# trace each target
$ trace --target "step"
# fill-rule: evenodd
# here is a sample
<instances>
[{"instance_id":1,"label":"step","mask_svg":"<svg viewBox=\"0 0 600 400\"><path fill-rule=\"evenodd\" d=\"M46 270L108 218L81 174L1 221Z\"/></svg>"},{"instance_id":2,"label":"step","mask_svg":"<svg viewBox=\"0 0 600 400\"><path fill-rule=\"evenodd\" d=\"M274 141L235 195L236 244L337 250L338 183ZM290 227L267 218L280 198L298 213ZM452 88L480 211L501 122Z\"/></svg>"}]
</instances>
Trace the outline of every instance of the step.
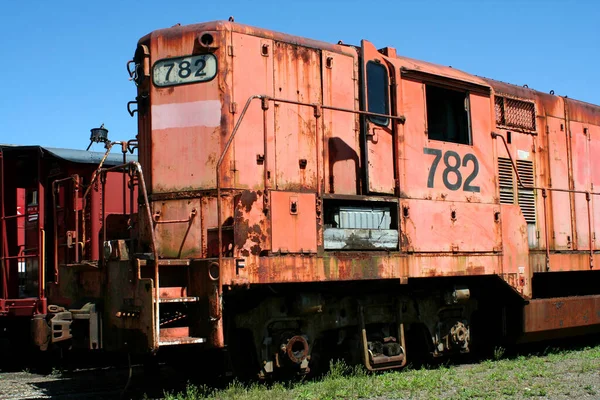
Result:
<instances>
[{"instance_id":1,"label":"step","mask_svg":"<svg viewBox=\"0 0 600 400\"><path fill-rule=\"evenodd\" d=\"M194 344L200 344L206 342L206 338L194 337L190 337L189 327L185 326L184 327L164 328L160 329L159 345L164 346L171 345Z\"/></svg>"},{"instance_id":2,"label":"step","mask_svg":"<svg viewBox=\"0 0 600 400\"><path fill-rule=\"evenodd\" d=\"M197 302L201 299L198 297L162 297L159 299L159 303L182 303Z\"/></svg>"},{"instance_id":3,"label":"step","mask_svg":"<svg viewBox=\"0 0 600 400\"><path fill-rule=\"evenodd\" d=\"M191 260L187 259L161 259L157 262L159 266L189 266L191 262ZM138 261L140 266L144 266L153 265L147 261L149 260L141 259Z\"/></svg>"},{"instance_id":4,"label":"step","mask_svg":"<svg viewBox=\"0 0 600 400\"><path fill-rule=\"evenodd\" d=\"M179 298L188 297L187 292L187 288L184 286L174 286L170 287L166 286L162 287L162 285L159 289L159 297L162 298Z\"/></svg>"},{"instance_id":5,"label":"step","mask_svg":"<svg viewBox=\"0 0 600 400\"><path fill-rule=\"evenodd\" d=\"M179 345L194 344L201 344L206 342L206 338L192 337L180 337L178 338L165 338L160 340L159 342L159 346Z\"/></svg>"}]
</instances>

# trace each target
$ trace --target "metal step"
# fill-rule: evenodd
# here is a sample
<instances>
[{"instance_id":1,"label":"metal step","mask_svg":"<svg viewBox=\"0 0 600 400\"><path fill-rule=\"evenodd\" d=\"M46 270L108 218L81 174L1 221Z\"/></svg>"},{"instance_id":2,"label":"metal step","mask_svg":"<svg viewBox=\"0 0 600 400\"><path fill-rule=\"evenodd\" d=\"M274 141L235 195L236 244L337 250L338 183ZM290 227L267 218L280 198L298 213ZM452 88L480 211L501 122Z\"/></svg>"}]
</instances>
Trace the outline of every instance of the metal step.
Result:
<instances>
[{"instance_id":1,"label":"metal step","mask_svg":"<svg viewBox=\"0 0 600 400\"><path fill-rule=\"evenodd\" d=\"M188 297L187 291L187 287L185 286L161 286L159 289L159 297L162 298L173 298Z\"/></svg>"},{"instance_id":2,"label":"metal step","mask_svg":"<svg viewBox=\"0 0 600 400\"><path fill-rule=\"evenodd\" d=\"M159 266L189 266L191 262L191 260L187 259L161 259L157 262ZM152 260L149 264L148 260L141 259L139 260L138 261L140 266L152 266Z\"/></svg>"},{"instance_id":3,"label":"metal step","mask_svg":"<svg viewBox=\"0 0 600 400\"><path fill-rule=\"evenodd\" d=\"M197 302L201 299L198 297L162 297L159 299L159 303L182 303Z\"/></svg>"},{"instance_id":4,"label":"metal step","mask_svg":"<svg viewBox=\"0 0 600 400\"><path fill-rule=\"evenodd\" d=\"M178 345L193 344L201 344L206 342L206 338L195 337L191 337L174 337L162 338L158 341L160 346Z\"/></svg>"}]
</instances>

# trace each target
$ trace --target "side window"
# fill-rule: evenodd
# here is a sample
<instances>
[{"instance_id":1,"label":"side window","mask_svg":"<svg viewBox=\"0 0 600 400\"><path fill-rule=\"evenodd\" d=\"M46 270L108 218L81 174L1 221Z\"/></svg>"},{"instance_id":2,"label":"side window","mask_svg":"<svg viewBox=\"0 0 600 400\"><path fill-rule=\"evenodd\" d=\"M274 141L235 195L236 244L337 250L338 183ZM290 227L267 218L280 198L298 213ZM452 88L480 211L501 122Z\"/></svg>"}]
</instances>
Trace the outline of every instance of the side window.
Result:
<instances>
[{"instance_id":1,"label":"side window","mask_svg":"<svg viewBox=\"0 0 600 400\"><path fill-rule=\"evenodd\" d=\"M426 97L427 117L428 139L435 140L471 145L469 109L469 97L467 91L454 90L426 84Z\"/></svg>"},{"instance_id":2,"label":"side window","mask_svg":"<svg viewBox=\"0 0 600 400\"><path fill-rule=\"evenodd\" d=\"M389 114L388 75L386 67L378 63L371 61L369 61L366 66L367 84L367 95L368 103L367 107L369 112L381 114ZM389 118L372 116L367 117L372 123L383 126L387 126L389 122Z\"/></svg>"}]
</instances>

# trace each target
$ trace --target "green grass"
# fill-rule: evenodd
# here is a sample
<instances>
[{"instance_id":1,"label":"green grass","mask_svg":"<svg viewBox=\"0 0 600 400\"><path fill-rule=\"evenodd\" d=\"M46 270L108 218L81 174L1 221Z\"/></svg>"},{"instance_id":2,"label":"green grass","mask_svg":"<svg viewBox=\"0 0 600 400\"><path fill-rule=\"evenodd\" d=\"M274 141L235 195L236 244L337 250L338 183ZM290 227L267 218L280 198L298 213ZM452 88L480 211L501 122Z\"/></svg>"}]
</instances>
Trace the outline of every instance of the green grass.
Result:
<instances>
[{"instance_id":1,"label":"green grass","mask_svg":"<svg viewBox=\"0 0 600 400\"><path fill-rule=\"evenodd\" d=\"M371 374L359 367L349 367L341 363L334 363L329 373L318 381L306 381L291 383L277 383L268 385L259 382L247 386L235 381L223 390L214 390L208 387L189 385L184 393L165 393L166 400L226 399L290 399L307 400L392 398L397 399L412 398L421 399L487 399L510 398L579 398L583 396L597 396L600 392L600 345L594 347L568 351L549 350L540 355L519 356L511 359L502 358L505 352L498 350L494 355L494 360L488 360L473 365L443 366L435 368L414 370L410 368L400 371Z\"/></svg>"}]
</instances>

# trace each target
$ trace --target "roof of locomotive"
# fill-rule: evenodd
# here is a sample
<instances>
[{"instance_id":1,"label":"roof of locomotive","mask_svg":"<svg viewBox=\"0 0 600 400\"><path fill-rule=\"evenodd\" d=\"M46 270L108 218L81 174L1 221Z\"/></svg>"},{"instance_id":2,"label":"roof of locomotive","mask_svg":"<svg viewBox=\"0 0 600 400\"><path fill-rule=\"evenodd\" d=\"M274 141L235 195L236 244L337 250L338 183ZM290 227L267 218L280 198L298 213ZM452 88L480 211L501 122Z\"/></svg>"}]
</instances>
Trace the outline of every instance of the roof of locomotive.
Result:
<instances>
[{"instance_id":1,"label":"roof of locomotive","mask_svg":"<svg viewBox=\"0 0 600 400\"><path fill-rule=\"evenodd\" d=\"M85 164L99 164L104 156L105 152L97 152L74 149L56 148L33 145L20 145L0 144L0 151L4 153L21 153L34 151L38 151L41 153L42 157L47 154L53 157L76 163ZM114 166L123 164L123 160L122 153L110 153L104 163L105 166ZM127 154L127 161L137 161L137 155Z\"/></svg>"},{"instance_id":2,"label":"roof of locomotive","mask_svg":"<svg viewBox=\"0 0 600 400\"><path fill-rule=\"evenodd\" d=\"M190 32L217 31L228 31L255 36L263 38L276 40L307 47L320 49L343 54L353 54L353 46L341 44L336 44L283 33L228 21L219 20L187 25L183 25L177 24L172 27L155 30L140 39L139 43L145 42L150 36L173 37L177 37Z\"/></svg>"},{"instance_id":3,"label":"roof of locomotive","mask_svg":"<svg viewBox=\"0 0 600 400\"><path fill-rule=\"evenodd\" d=\"M401 56L396 56L407 68L417 71L436 75L451 79L455 79L493 88L494 92L525 99L538 100L545 108L544 115L552 115L552 111L563 107L560 99L564 99L569 107L569 115L572 120L600 125L600 106L564 97L557 96L524 87L474 75L449 66L445 66ZM335 44L260 28L228 21L212 21L182 26L178 24L170 28L160 29L152 32L140 39L140 43L146 41L151 36L176 37L189 32L216 31L222 30L235 32L289 43L348 55L355 55L357 50L355 46L343 44Z\"/></svg>"},{"instance_id":4,"label":"roof of locomotive","mask_svg":"<svg viewBox=\"0 0 600 400\"><path fill-rule=\"evenodd\" d=\"M542 92L524 86L520 86L503 82L488 78L482 78L491 86L498 95L507 95L523 99L538 100L545 109L543 114L562 118L562 115L554 115L552 111L558 107L561 114L564 112L564 106L561 100L564 100L568 104L569 120L598 125L600 125L600 106L570 98Z\"/></svg>"},{"instance_id":5,"label":"roof of locomotive","mask_svg":"<svg viewBox=\"0 0 600 400\"><path fill-rule=\"evenodd\" d=\"M212 21L201 23L182 26L178 24L172 27L168 28L159 29L152 32L140 39L140 43L147 41L151 36L158 37L174 38L193 32L200 33L206 31L229 31L279 41L296 45L328 51L353 56L357 54L359 47L348 44L336 44L283 33L228 21ZM484 86L490 86L484 79L460 70L450 67L431 63L406 57L397 56L409 69L417 71L430 73L452 79L456 79Z\"/></svg>"}]
</instances>

